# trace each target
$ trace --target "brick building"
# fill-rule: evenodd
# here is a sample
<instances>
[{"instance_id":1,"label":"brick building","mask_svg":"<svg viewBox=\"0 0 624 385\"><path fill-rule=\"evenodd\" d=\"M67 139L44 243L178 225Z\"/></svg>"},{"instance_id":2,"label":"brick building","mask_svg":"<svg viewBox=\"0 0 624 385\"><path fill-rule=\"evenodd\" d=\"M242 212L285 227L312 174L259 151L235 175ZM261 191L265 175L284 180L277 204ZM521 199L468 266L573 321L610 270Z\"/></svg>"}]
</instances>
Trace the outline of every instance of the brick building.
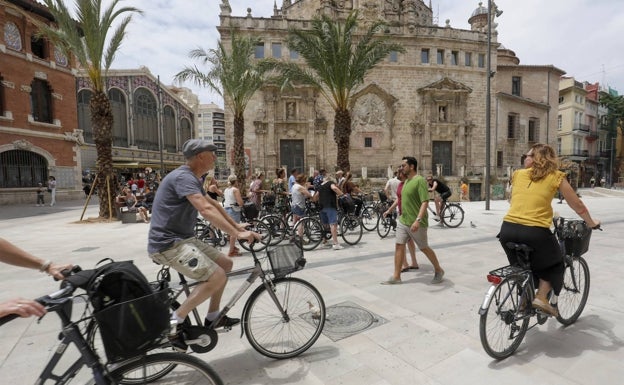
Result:
<instances>
[{"instance_id":1,"label":"brick building","mask_svg":"<svg viewBox=\"0 0 624 385\"><path fill-rule=\"evenodd\" d=\"M59 49L47 41L36 37L36 20L50 24L52 17L46 8L31 0L1 0L0 6L0 204L35 202L35 186L39 183L45 184L50 175L57 179L57 199L64 199L70 196L80 196L81 178L79 167L82 136L77 127L75 78L72 72L75 64L72 59L64 56Z\"/></svg>"}]
</instances>

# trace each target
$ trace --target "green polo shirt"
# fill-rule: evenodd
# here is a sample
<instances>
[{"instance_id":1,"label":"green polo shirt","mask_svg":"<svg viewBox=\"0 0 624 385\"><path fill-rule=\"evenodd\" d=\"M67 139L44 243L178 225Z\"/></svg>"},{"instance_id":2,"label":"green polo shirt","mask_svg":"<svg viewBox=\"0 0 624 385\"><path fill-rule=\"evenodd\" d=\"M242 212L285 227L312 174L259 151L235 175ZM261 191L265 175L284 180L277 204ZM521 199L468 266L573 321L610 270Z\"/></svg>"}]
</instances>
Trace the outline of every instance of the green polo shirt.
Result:
<instances>
[{"instance_id":1,"label":"green polo shirt","mask_svg":"<svg viewBox=\"0 0 624 385\"><path fill-rule=\"evenodd\" d=\"M417 175L412 178L405 181L403 187L401 195L401 210L402 214L399 219L402 224L409 227L415 222L423 202L427 202L429 199L428 186L424 178L419 175ZM421 219L420 227L428 227L428 220L427 211L425 211L425 215Z\"/></svg>"}]
</instances>

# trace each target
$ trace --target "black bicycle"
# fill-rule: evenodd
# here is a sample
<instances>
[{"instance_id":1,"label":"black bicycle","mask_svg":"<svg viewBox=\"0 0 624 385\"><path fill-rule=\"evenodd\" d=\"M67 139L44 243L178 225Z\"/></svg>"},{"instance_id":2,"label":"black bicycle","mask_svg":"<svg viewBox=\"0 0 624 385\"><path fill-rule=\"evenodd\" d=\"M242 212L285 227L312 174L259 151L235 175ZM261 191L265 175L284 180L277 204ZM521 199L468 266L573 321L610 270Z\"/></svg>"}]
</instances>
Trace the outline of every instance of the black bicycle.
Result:
<instances>
[{"instance_id":1,"label":"black bicycle","mask_svg":"<svg viewBox=\"0 0 624 385\"><path fill-rule=\"evenodd\" d=\"M492 284L486 293L479 311L480 317L479 331L481 343L487 354L498 360L506 358L513 354L521 343L527 331L531 328L545 323L550 315L532 307L532 302L535 296L535 285L529 261L532 250L528 245L509 242L506 246L516 252L520 264L506 266L490 271L486 279ZM564 258L565 269L563 287L558 297L549 292L549 303L559 311L556 318L562 325L569 325L575 322L581 314L587 301L590 285L590 274L586 260L582 257L588 250L592 230L581 220L570 220L559 218L555 221L555 233L560 245ZM529 327L530 320L536 316L536 322Z\"/></svg>"},{"instance_id":2,"label":"black bicycle","mask_svg":"<svg viewBox=\"0 0 624 385\"><path fill-rule=\"evenodd\" d=\"M123 309L141 308L145 303L153 303L153 296L163 296L161 291L138 299L113 306L108 310L93 314L89 305L85 305L82 315L77 321L72 321L72 310L75 299L86 296L86 294L78 295L73 294L76 289L71 283L64 282L61 289L35 300L46 307L48 314L56 313L61 321L60 343L35 383L41 385L50 381L58 385L66 384L76 377L84 366L90 369L91 384L100 385L127 384L159 384L164 377L165 383L194 383L222 385L222 381L216 372L205 362L193 356L181 353L167 352L153 354L145 352L108 363L104 363L99 355L88 341L87 333L89 328L86 326L100 317L107 318L106 311L113 311ZM74 344L81 356L68 366L64 364L62 368L56 368L70 344ZM18 317L12 314L0 318L0 326ZM159 371L159 376L153 376L155 368L167 367L167 371ZM162 331L162 337L158 339L166 340L167 328ZM146 342L146 346L158 345L158 341ZM107 341L117 345L120 341ZM75 302L88 302L83 299ZM168 312L163 317L168 318ZM164 325L168 326L166 318Z\"/></svg>"}]
</instances>

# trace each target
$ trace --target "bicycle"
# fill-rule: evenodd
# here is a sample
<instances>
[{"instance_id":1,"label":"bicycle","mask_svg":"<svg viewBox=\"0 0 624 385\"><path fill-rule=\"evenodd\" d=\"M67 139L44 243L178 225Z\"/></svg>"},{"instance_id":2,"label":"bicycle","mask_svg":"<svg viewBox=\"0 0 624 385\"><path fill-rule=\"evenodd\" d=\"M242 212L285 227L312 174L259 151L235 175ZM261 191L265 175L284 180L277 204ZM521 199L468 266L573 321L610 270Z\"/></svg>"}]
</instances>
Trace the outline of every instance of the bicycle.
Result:
<instances>
[{"instance_id":1,"label":"bicycle","mask_svg":"<svg viewBox=\"0 0 624 385\"><path fill-rule=\"evenodd\" d=\"M527 331L535 326L544 324L549 316L531 305L535 295L535 285L529 262L530 254L533 250L527 245L510 242L505 246L515 251L520 265L509 265L490 271L486 278L491 285L486 294L478 312L480 316L479 330L481 343L486 353L497 360L501 360L512 355L520 345ZM589 294L590 280L589 268L582 255L587 252L592 230L581 220L571 220L560 218L555 221L555 233L562 251L565 266L563 287L558 297L549 292L549 303L558 310L557 321L566 326L575 322L583 311ZM537 321L529 327L530 321L535 316Z\"/></svg>"},{"instance_id":2,"label":"bicycle","mask_svg":"<svg viewBox=\"0 0 624 385\"><path fill-rule=\"evenodd\" d=\"M436 218L437 214L435 210L428 205L428 209L433 215L434 220L439 221L444 226L451 228L457 228L463 223L465 214L460 202L449 202L443 199L442 203L440 213L441 211L440 219Z\"/></svg>"},{"instance_id":3,"label":"bicycle","mask_svg":"<svg viewBox=\"0 0 624 385\"><path fill-rule=\"evenodd\" d=\"M87 304L79 320L72 321L72 310L75 300L87 294L72 295L77 288L66 280L58 290L35 300L45 306L49 314L54 312L59 316L61 323L60 344L37 379L36 384L41 384L51 381L58 385L67 384L78 375L83 366L91 369L91 384L99 385L159 383L155 382L167 375L167 384L170 380L180 383L188 381L205 384L222 385L222 381L216 372L206 363L196 357L185 354L171 352L151 354L142 353L117 361L105 364L87 339L87 324L94 323L96 319L106 318L108 311L118 311L120 307L124 308L134 307L141 308L144 300L163 295L162 290L141 298L116 305L94 314L90 313L90 308ZM70 344L74 344L80 356L61 373L55 374L58 365ZM0 326L18 317L12 314L0 318ZM157 376L151 376L154 367L164 367L168 369ZM166 339L165 335L168 331L168 321L165 320L162 338ZM73 271L78 271L80 267L75 267ZM164 317L169 317L165 312Z\"/></svg>"},{"instance_id":4,"label":"bicycle","mask_svg":"<svg viewBox=\"0 0 624 385\"><path fill-rule=\"evenodd\" d=\"M255 244L250 246L254 266L228 272L227 277L248 276L211 324L205 326L196 308L183 322L183 331L185 342L194 352L203 353L212 350L217 344L218 336L214 328L258 278L262 282L247 299L242 312L241 335L245 334L252 347L261 354L274 359L282 359L294 357L308 350L320 336L325 322L326 312L324 301L318 290L310 283L302 279L289 276L294 272L303 269L306 263L302 249L297 244L286 244L267 249L266 258L259 258L256 254ZM179 287L170 289L171 308L176 309L180 306L179 297L183 294L189 296L191 289L200 282L189 283L183 275L178 273L180 280ZM158 280L171 281L170 268L165 266L158 272Z\"/></svg>"}]
</instances>

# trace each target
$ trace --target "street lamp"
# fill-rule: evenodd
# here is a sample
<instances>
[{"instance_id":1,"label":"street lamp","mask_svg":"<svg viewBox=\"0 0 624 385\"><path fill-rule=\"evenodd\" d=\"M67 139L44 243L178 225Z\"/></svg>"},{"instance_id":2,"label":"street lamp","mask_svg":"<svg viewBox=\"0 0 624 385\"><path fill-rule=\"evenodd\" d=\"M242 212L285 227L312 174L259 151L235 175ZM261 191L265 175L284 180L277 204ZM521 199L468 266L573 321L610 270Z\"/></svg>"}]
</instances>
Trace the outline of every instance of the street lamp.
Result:
<instances>
[{"instance_id":1,"label":"street lamp","mask_svg":"<svg viewBox=\"0 0 624 385\"><path fill-rule=\"evenodd\" d=\"M616 150L615 147L615 143L616 137L612 137L611 140L611 147L609 175L609 183L612 188L613 185L613 170L614 154Z\"/></svg>"},{"instance_id":2,"label":"street lamp","mask_svg":"<svg viewBox=\"0 0 624 385\"><path fill-rule=\"evenodd\" d=\"M165 172L164 167L164 159L163 154L164 140L162 108L162 91L159 74L157 78L158 80L158 85L157 89L158 93L158 115L157 119L158 127L158 135L160 158L160 175L164 176Z\"/></svg>"},{"instance_id":3,"label":"street lamp","mask_svg":"<svg viewBox=\"0 0 624 385\"><path fill-rule=\"evenodd\" d=\"M486 91L486 148L485 150L486 154L485 165L486 163L485 178L485 190L486 210L490 210L490 177L491 155L491 107L491 78L493 75L491 65L491 45L492 25L493 17L499 17L504 12L497 8L493 0L488 0L488 4L487 15L488 19L487 28L487 60ZM492 9L494 5L495 11L492 15Z\"/></svg>"}]
</instances>

